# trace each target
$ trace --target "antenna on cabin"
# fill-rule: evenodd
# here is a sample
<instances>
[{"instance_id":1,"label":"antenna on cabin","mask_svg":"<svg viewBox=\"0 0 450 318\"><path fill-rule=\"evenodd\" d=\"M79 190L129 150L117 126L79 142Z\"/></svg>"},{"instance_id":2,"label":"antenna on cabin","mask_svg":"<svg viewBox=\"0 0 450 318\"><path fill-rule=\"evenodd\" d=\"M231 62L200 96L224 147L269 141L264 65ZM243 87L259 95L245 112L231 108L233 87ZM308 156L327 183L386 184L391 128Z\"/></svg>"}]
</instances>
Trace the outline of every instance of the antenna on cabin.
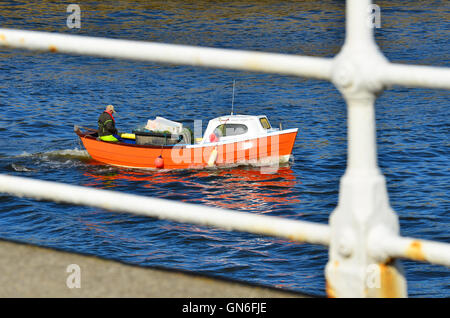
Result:
<instances>
[{"instance_id":1,"label":"antenna on cabin","mask_svg":"<svg viewBox=\"0 0 450 318\"><path fill-rule=\"evenodd\" d=\"M235 86L235 80L233 80L233 84L232 97L232 104L231 115L233 115L234 103Z\"/></svg>"}]
</instances>

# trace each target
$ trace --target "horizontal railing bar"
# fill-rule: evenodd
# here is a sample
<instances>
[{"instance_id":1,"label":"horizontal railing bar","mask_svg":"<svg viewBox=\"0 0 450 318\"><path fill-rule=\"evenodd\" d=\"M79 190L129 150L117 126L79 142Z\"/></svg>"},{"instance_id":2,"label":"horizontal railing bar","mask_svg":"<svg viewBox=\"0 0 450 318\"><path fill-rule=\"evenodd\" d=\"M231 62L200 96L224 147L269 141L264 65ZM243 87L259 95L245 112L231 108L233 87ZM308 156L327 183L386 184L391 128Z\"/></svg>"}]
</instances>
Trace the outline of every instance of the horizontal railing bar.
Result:
<instances>
[{"instance_id":1,"label":"horizontal railing bar","mask_svg":"<svg viewBox=\"0 0 450 318\"><path fill-rule=\"evenodd\" d=\"M226 230L245 232L261 235L281 238L293 241L304 242L329 246L330 232L328 225L295 220L272 216L258 215L250 213L210 207L155 198L151 198L130 194L120 193L115 191L96 189L53 182L0 174L0 192L7 193L17 196L29 197L40 200L48 200L63 203L95 207L116 212L123 212L179 222L219 228Z\"/></svg>"},{"instance_id":2,"label":"horizontal railing bar","mask_svg":"<svg viewBox=\"0 0 450 318\"><path fill-rule=\"evenodd\" d=\"M391 86L392 85L398 85L410 87L437 88L446 89L450 89L450 68L428 66L406 65L391 63L387 63L387 65L383 66L383 71L380 77L385 85Z\"/></svg>"},{"instance_id":3,"label":"horizontal railing bar","mask_svg":"<svg viewBox=\"0 0 450 318\"><path fill-rule=\"evenodd\" d=\"M0 46L54 52L136 60L185 65L220 68L299 76L327 80L331 80L334 60L330 58L326 58L240 50L212 48L139 41L122 40L34 31L4 29L0 28ZM383 70L379 76L383 83L388 86L397 85L412 87L437 88L450 89L450 69L441 67L408 65L391 63L382 66Z\"/></svg>"},{"instance_id":4,"label":"horizontal railing bar","mask_svg":"<svg viewBox=\"0 0 450 318\"><path fill-rule=\"evenodd\" d=\"M299 76L327 80L331 80L332 59L326 58L302 56L241 50L211 48L149 42L112 39L34 31L14 30L0 28L0 46L54 52L136 60L187 65L230 69Z\"/></svg>"},{"instance_id":5,"label":"horizontal railing bar","mask_svg":"<svg viewBox=\"0 0 450 318\"><path fill-rule=\"evenodd\" d=\"M392 235L384 235L377 238L375 242L367 247L370 249L375 249L382 252L391 258L401 258L432 263L450 267L450 244L446 243L432 241Z\"/></svg>"}]
</instances>

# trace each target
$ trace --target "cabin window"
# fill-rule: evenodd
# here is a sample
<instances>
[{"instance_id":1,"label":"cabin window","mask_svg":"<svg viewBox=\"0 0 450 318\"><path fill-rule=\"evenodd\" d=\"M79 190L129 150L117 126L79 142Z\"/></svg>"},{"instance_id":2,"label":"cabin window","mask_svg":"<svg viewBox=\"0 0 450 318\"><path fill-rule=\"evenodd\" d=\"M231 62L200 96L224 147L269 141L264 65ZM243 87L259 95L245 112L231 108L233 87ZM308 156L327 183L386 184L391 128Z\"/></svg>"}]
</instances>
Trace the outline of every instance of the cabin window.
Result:
<instances>
[{"instance_id":1,"label":"cabin window","mask_svg":"<svg viewBox=\"0 0 450 318\"><path fill-rule=\"evenodd\" d=\"M214 132L217 136L221 137L230 136L240 135L246 133L248 130L247 126L242 124L222 124L218 126L217 126Z\"/></svg>"},{"instance_id":2,"label":"cabin window","mask_svg":"<svg viewBox=\"0 0 450 318\"><path fill-rule=\"evenodd\" d=\"M269 123L267 118L265 117L261 118L260 117L260 122L261 124L264 129L269 129L271 128L270 123Z\"/></svg>"}]
</instances>

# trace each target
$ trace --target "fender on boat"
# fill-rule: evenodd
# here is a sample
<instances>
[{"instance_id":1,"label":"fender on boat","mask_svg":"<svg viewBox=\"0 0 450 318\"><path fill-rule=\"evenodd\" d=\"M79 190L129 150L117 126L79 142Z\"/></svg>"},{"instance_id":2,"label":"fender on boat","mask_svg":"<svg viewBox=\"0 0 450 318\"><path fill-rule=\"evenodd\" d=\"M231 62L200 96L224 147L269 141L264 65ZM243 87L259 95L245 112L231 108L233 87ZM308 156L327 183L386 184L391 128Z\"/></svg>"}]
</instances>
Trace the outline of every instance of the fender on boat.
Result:
<instances>
[{"instance_id":1,"label":"fender on boat","mask_svg":"<svg viewBox=\"0 0 450 318\"><path fill-rule=\"evenodd\" d=\"M217 145L212 151L208 160L208 163L207 163L209 167L211 167L215 165L217 158L218 151L217 150Z\"/></svg>"}]
</instances>

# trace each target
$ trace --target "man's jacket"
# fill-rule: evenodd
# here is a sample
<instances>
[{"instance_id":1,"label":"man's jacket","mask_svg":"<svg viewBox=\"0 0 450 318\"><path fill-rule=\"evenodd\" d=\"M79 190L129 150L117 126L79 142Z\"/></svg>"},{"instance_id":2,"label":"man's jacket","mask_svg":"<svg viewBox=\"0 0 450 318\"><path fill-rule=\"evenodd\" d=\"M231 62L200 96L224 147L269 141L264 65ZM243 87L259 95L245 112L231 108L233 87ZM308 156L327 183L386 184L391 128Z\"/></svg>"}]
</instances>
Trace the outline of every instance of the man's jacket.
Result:
<instances>
[{"instance_id":1,"label":"man's jacket","mask_svg":"<svg viewBox=\"0 0 450 318\"><path fill-rule=\"evenodd\" d=\"M116 128L115 127L115 121L113 117L110 113L105 111L99 116L98 123L98 134L100 137L103 136L118 134L118 132Z\"/></svg>"}]
</instances>

